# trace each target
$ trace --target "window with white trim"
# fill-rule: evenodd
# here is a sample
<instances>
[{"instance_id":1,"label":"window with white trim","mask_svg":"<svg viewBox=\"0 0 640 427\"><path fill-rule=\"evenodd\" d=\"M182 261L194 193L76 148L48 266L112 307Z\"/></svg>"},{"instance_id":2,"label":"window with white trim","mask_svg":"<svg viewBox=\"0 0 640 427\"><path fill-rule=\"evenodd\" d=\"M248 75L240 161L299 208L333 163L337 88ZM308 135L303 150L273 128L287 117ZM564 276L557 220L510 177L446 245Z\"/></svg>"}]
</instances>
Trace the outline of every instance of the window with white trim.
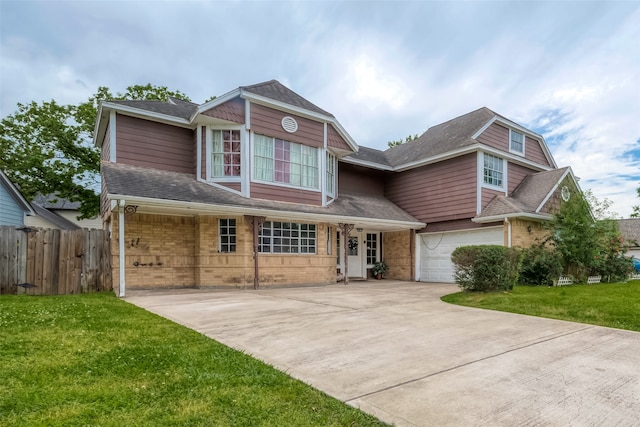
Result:
<instances>
[{"instance_id":1,"label":"window with white trim","mask_svg":"<svg viewBox=\"0 0 640 427\"><path fill-rule=\"evenodd\" d=\"M326 154L326 193L332 196L335 195L335 179L336 157L328 152Z\"/></svg>"},{"instance_id":2,"label":"window with white trim","mask_svg":"<svg viewBox=\"0 0 640 427\"><path fill-rule=\"evenodd\" d=\"M374 265L377 261L378 245L377 243L378 239L378 235L374 233L367 233L366 238L366 247L367 251L366 253L367 265Z\"/></svg>"},{"instance_id":3,"label":"window with white trim","mask_svg":"<svg viewBox=\"0 0 640 427\"><path fill-rule=\"evenodd\" d=\"M304 188L319 189L318 149L317 148L256 134L254 138L254 179L262 181L282 183Z\"/></svg>"},{"instance_id":4,"label":"window with white trim","mask_svg":"<svg viewBox=\"0 0 640 427\"><path fill-rule=\"evenodd\" d=\"M316 224L303 224L284 222L279 222L265 221L259 233L259 252L265 253L316 254Z\"/></svg>"},{"instance_id":5,"label":"window with white trim","mask_svg":"<svg viewBox=\"0 0 640 427\"><path fill-rule=\"evenodd\" d=\"M524 153L524 148L525 138L524 134L510 129L510 150L511 152L523 155Z\"/></svg>"},{"instance_id":6,"label":"window with white trim","mask_svg":"<svg viewBox=\"0 0 640 427\"><path fill-rule=\"evenodd\" d=\"M211 169L211 178L241 177L241 145L240 130L222 130L214 129L212 132Z\"/></svg>"},{"instance_id":7,"label":"window with white trim","mask_svg":"<svg viewBox=\"0 0 640 427\"><path fill-rule=\"evenodd\" d=\"M503 159L499 157L484 153L484 183L492 186L499 187L503 187Z\"/></svg>"},{"instance_id":8,"label":"window with white trim","mask_svg":"<svg viewBox=\"0 0 640 427\"><path fill-rule=\"evenodd\" d=\"M236 252L236 219L224 219L220 218L219 221L219 251L227 253L232 252Z\"/></svg>"}]
</instances>

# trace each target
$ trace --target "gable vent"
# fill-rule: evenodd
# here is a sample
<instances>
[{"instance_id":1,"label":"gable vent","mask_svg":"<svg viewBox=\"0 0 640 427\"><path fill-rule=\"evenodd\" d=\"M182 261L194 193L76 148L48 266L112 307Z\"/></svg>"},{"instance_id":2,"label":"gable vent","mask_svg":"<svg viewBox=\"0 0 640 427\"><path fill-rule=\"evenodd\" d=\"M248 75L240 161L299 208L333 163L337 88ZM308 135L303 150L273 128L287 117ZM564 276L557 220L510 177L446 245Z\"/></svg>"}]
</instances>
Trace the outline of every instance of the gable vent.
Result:
<instances>
[{"instance_id":1,"label":"gable vent","mask_svg":"<svg viewBox=\"0 0 640 427\"><path fill-rule=\"evenodd\" d=\"M297 131L298 129L298 125L295 119L289 116L285 116L282 120L281 123L284 130L289 133L293 133Z\"/></svg>"}]
</instances>

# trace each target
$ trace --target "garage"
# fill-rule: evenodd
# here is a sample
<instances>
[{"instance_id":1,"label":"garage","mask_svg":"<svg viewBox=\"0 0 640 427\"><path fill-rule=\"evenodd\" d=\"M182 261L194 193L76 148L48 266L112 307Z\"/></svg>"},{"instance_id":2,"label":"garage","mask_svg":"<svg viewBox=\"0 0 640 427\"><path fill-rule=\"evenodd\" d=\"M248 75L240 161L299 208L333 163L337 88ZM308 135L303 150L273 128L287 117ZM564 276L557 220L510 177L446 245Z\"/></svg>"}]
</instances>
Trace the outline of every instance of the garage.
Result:
<instances>
[{"instance_id":1,"label":"garage","mask_svg":"<svg viewBox=\"0 0 640 427\"><path fill-rule=\"evenodd\" d=\"M433 282L454 283L454 267L451 261L451 254L458 246L490 244L497 245L504 245L504 237L503 226L475 230L450 232L428 233L420 234L420 281L427 282Z\"/></svg>"}]
</instances>

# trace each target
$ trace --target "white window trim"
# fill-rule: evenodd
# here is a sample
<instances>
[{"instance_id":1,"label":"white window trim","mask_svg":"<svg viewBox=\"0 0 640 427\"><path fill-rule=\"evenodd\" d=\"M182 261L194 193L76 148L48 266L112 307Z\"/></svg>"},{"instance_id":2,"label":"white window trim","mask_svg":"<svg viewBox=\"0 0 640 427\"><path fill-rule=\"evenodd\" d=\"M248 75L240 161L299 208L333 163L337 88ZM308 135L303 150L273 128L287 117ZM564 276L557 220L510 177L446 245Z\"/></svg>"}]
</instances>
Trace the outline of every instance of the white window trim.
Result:
<instances>
[{"instance_id":1,"label":"white window trim","mask_svg":"<svg viewBox=\"0 0 640 427\"><path fill-rule=\"evenodd\" d=\"M334 154L329 151L325 151L324 156L325 160L329 155L333 165L333 184L332 182L333 191L329 191L328 186L326 189L326 195L334 199L336 195L337 177L337 158ZM327 161L324 170L325 168L324 179L324 183L326 187L327 176L329 168L329 164Z\"/></svg>"},{"instance_id":2,"label":"white window trim","mask_svg":"<svg viewBox=\"0 0 640 427\"><path fill-rule=\"evenodd\" d=\"M235 218L218 218L218 253L232 254L237 252L238 244L237 236L238 222ZM233 251L223 251L222 248L223 243L222 242L222 238L223 236L221 232L222 228L221 220L234 220L235 224L234 226L236 231L233 236L236 238L236 242L233 244L235 247ZM225 236L231 236L230 234ZM231 245L228 242L227 245Z\"/></svg>"},{"instance_id":3,"label":"white window trim","mask_svg":"<svg viewBox=\"0 0 640 427\"><path fill-rule=\"evenodd\" d=\"M522 132L513 130L514 129L509 129L509 142L508 140L509 148L509 152L524 157L525 155L526 134ZM522 135L522 151L517 151L513 149L512 148L511 144L512 140L512 133L515 133L514 132L519 134Z\"/></svg>"},{"instance_id":4,"label":"white window trim","mask_svg":"<svg viewBox=\"0 0 640 427\"><path fill-rule=\"evenodd\" d=\"M506 174L507 165L505 159L499 156L492 154L483 152L481 157L481 161L480 163L481 167L479 171L481 186L484 188L500 191L502 192L507 190L507 172ZM484 161L486 155L492 156L501 160L502 166L502 186L492 185L494 184L489 184L484 181Z\"/></svg>"},{"instance_id":5,"label":"white window trim","mask_svg":"<svg viewBox=\"0 0 640 427\"><path fill-rule=\"evenodd\" d=\"M272 226L274 222L287 223L291 224L302 225L315 226L314 231L315 233L313 249L314 247L314 252L275 252L271 251L267 252L260 252L259 250L260 255L290 256L314 256L319 254L319 236L318 232L320 228L318 223L313 223L301 222L282 220L269 220ZM266 236L271 239L270 248L273 249L273 240L275 236ZM261 235L264 226L264 224L259 233L259 240L258 249L260 246L260 237L265 237ZM299 243L298 248L299 250L301 247ZM298 237L298 239L302 239L302 237Z\"/></svg>"},{"instance_id":6,"label":"white window trim","mask_svg":"<svg viewBox=\"0 0 640 427\"><path fill-rule=\"evenodd\" d=\"M247 146L247 135L245 129L240 125L208 125L206 132L206 181L218 183L223 182L242 183L246 172L244 159L248 151ZM212 146L213 142L212 133L215 130L240 130L240 144L241 150L240 152L241 158L240 162L241 166L241 172L240 176L219 177L212 177Z\"/></svg>"},{"instance_id":7,"label":"white window trim","mask_svg":"<svg viewBox=\"0 0 640 427\"><path fill-rule=\"evenodd\" d=\"M319 193L323 193L324 190L321 178L321 174L323 170L322 165L322 154L324 154L324 150L319 147L307 146L316 149L317 162L318 168L318 187L316 188L299 186L275 181L268 181L257 179L255 176L255 160L254 158L255 152L252 147L251 153L250 170L251 182L275 186ZM259 134L261 135L274 140L280 138ZM252 134L251 146L255 148L255 142ZM297 142L282 140L291 143L305 146L305 144L301 144ZM271 154L275 157L275 153ZM275 149L275 143L274 145L274 151Z\"/></svg>"}]
</instances>

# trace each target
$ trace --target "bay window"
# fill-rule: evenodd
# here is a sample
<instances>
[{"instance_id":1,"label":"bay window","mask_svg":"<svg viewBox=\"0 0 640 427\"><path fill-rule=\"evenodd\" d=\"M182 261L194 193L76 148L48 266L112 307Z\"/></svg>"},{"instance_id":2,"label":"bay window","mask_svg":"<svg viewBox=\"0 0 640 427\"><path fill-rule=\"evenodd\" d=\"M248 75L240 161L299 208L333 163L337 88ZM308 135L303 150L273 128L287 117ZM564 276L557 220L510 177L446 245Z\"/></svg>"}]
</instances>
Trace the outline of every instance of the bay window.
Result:
<instances>
[{"instance_id":1,"label":"bay window","mask_svg":"<svg viewBox=\"0 0 640 427\"><path fill-rule=\"evenodd\" d=\"M335 177L336 161L336 157L330 153L326 152L326 193L334 197L335 193Z\"/></svg>"},{"instance_id":2,"label":"bay window","mask_svg":"<svg viewBox=\"0 0 640 427\"><path fill-rule=\"evenodd\" d=\"M254 142L254 179L261 181L281 183L299 187L317 189L319 182L318 152L317 148L265 136L261 135L255 135Z\"/></svg>"}]
</instances>

